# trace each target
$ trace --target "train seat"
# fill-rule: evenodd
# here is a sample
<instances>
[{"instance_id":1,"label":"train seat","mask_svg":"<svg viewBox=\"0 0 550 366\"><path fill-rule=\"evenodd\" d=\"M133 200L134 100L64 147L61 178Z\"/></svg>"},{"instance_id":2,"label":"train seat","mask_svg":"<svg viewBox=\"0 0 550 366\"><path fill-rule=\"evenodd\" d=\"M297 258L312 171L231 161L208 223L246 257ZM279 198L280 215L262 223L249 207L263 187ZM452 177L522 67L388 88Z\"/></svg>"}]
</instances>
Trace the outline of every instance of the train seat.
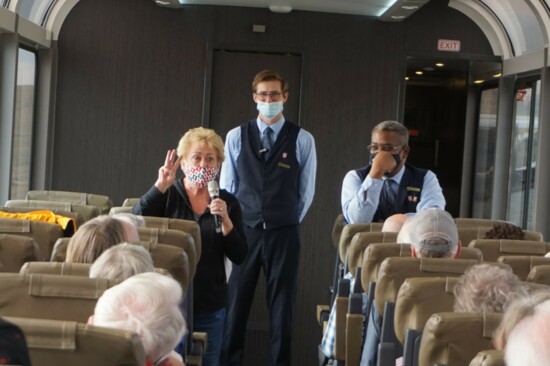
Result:
<instances>
[{"instance_id":1,"label":"train seat","mask_svg":"<svg viewBox=\"0 0 550 366\"><path fill-rule=\"evenodd\" d=\"M38 366L78 365L83 366L111 365L116 366L140 366L145 365L145 353L141 340L137 334L124 330L99 327L71 321L48 320L17 317L6 317L5 319L19 326L24 332L32 364Z\"/></svg>"},{"instance_id":2,"label":"train seat","mask_svg":"<svg viewBox=\"0 0 550 366\"><path fill-rule=\"evenodd\" d=\"M492 337L502 318L502 314L498 313L467 313L446 312L433 314L429 319L425 325L420 346L419 359L419 365L433 365L437 364L452 365L468 365L478 352L494 348L492 344Z\"/></svg>"},{"instance_id":3,"label":"train seat","mask_svg":"<svg viewBox=\"0 0 550 366\"><path fill-rule=\"evenodd\" d=\"M548 243L538 241L516 240L483 239L482 239L474 240L467 246L480 249L483 253L484 261L492 262L496 262L501 255L520 255L543 256L550 251L550 244Z\"/></svg>"},{"instance_id":4,"label":"train seat","mask_svg":"<svg viewBox=\"0 0 550 366\"><path fill-rule=\"evenodd\" d=\"M36 261L39 255L38 252L39 250L38 245L33 238L15 235L4 234L0 234L0 272L19 272L20 268L27 262L32 261Z\"/></svg>"},{"instance_id":5,"label":"train seat","mask_svg":"<svg viewBox=\"0 0 550 366\"><path fill-rule=\"evenodd\" d=\"M179 230L189 234L193 237L195 248L196 261L199 262L201 255L201 236L200 229L197 222L189 220L159 217L143 216L144 222L145 227L154 228Z\"/></svg>"},{"instance_id":6,"label":"train seat","mask_svg":"<svg viewBox=\"0 0 550 366\"><path fill-rule=\"evenodd\" d=\"M140 198L125 198L122 204L122 207L129 207L133 208L137 203L139 203Z\"/></svg>"},{"instance_id":7,"label":"train seat","mask_svg":"<svg viewBox=\"0 0 550 366\"><path fill-rule=\"evenodd\" d=\"M550 265L537 265L532 268L527 277L527 282L531 282L539 284L550 285Z\"/></svg>"},{"instance_id":8,"label":"train seat","mask_svg":"<svg viewBox=\"0 0 550 366\"><path fill-rule=\"evenodd\" d=\"M472 360L469 364L469 366L505 366L504 355L504 351L498 350L493 349L491 350L484 350L479 352Z\"/></svg>"},{"instance_id":9,"label":"train seat","mask_svg":"<svg viewBox=\"0 0 550 366\"><path fill-rule=\"evenodd\" d=\"M189 260L186 251L182 248L171 245L146 242L140 242L134 244L142 246L149 251L153 260L153 263L156 268L164 268L171 274L173 278L179 282L185 294L189 285L190 278L189 267ZM65 260L69 239L70 238L61 238L56 243L52 257L52 262L64 262Z\"/></svg>"},{"instance_id":10,"label":"train seat","mask_svg":"<svg viewBox=\"0 0 550 366\"><path fill-rule=\"evenodd\" d=\"M367 223L365 224L348 224L343 227L338 246L339 255L341 263L345 263L346 259L347 251L355 234L361 232L380 232L384 223Z\"/></svg>"},{"instance_id":11,"label":"train seat","mask_svg":"<svg viewBox=\"0 0 550 366\"><path fill-rule=\"evenodd\" d=\"M0 303L0 312L1 316L29 317L41 319L50 319L81 322L85 323L93 312L96 302L105 290L118 282L104 279L91 279L86 277L37 274L26 275L7 273L0 273L0 292L2 296Z\"/></svg>"},{"instance_id":12,"label":"train seat","mask_svg":"<svg viewBox=\"0 0 550 366\"><path fill-rule=\"evenodd\" d=\"M23 236L33 238L38 245L38 260L48 260L52 252L56 240L64 236L63 230L59 225L55 224L37 221L6 218L0 218L0 233Z\"/></svg>"},{"instance_id":13,"label":"train seat","mask_svg":"<svg viewBox=\"0 0 550 366\"><path fill-rule=\"evenodd\" d=\"M76 263L54 262L45 262L35 261L25 263L21 268L19 272L21 274L45 274L69 276L81 276L88 277L91 264L89 263Z\"/></svg>"},{"instance_id":14,"label":"train seat","mask_svg":"<svg viewBox=\"0 0 550 366\"><path fill-rule=\"evenodd\" d=\"M356 268L361 266L364 251L369 246L376 243L395 243L397 239L397 233L389 232L359 232L354 235L347 251L347 261L349 270L354 276L355 274Z\"/></svg>"},{"instance_id":15,"label":"train seat","mask_svg":"<svg viewBox=\"0 0 550 366\"><path fill-rule=\"evenodd\" d=\"M81 215L84 222L88 221L93 218L99 215L100 211L97 207L88 205L77 204L69 202L39 200L38 200L8 200L5 204L6 207L11 207L27 209L26 208L53 210L59 210L71 212L75 212Z\"/></svg>"},{"instance_id":16,"label":"train seat","mask_svg":"<svg viewBox=\"0 0 550 366\"><path fill-rule=\"evenodd\" d=\"M517 255L506 255L498 257L497 262L502 263L509 265L520 280L524 281L528 278L529 273L535 266L540 265L550 265L550 259L543 256Z\"/></svg>"},{"instance_id":17,"label":"train seat","mask_svg":"<svg viewBox=\"0 0 550 366\"><path fill-rule=\"evenodd\" d=\"M473 218L457 217L453 219L457 227L488 227L492 228L494 224L499 223L505 223L505 221L499 220L487 219L477 218Z\"/></svg>"},{"instance_id":18,"label":"train seat","mask_svg":"<svg viewBox=\"0 0 550 366\"><path fill-rule=\"evenodd\" d=\"M194 240L191 234L184 232L180 230L143 227L136 228L141 242L148 242L151 244L156 244L160 243L164 244L173 245L184 249L187 254L189 262L189 275L192 280L194 276L198 259Z\"/></svg>"},{"instance_id":19,"label":"train seat","mask_svg":"<svg viewBox=\"0 0 550 366\"><path fill-rule=\"evenodd\" d=\"M123 213L132 213L132 207L113 206L110 210L109 213L109 215L113 215Z\"/></svg>"},{"instance_id":20,"label":"train seat","mask_svg":"<svg viewBox=\"0 0 550 366\"><path fill-rule=\"evenodd\" d=\"M46 201L69 202L75 204L91 206L97 207L101 215L102 214L108 214L110 209L113 205L112 201L108 196L96 194L76 192L58 191L32 190L27 193L26 198L28 200L41 200Z\"/></svg>"}]
</instances>

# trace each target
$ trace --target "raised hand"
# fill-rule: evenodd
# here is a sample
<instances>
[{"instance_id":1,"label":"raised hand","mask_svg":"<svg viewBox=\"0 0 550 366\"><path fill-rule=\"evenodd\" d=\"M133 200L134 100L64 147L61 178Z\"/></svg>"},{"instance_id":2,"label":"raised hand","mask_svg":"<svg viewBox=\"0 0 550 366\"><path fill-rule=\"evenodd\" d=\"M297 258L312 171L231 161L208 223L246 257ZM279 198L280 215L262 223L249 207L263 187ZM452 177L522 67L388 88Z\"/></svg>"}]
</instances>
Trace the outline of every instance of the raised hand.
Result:
<instances>
[{"instance_id":1,"label":"raised hand","mask_svg":"<svg viewBox=\"0 0 550 366\"><path fill-rule=\"evenodd\" d=\"M165 162L163 166L159 168L158 178L155 185L163 194L171 187L174 182L177 170L180 166L183 156L177 157L177 153L175 149L167 151Z\"/></svg>"}]
</instances>

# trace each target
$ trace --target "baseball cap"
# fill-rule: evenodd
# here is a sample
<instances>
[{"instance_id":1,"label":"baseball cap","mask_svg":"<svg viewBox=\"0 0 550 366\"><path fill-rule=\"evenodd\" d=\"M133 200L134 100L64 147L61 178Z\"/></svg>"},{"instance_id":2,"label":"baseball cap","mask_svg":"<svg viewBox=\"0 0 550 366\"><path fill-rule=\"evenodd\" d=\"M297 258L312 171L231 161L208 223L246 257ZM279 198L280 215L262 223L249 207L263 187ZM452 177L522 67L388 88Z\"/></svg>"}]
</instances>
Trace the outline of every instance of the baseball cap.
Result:
<instances>
[{"instance_id":1,"label":"baseball cap","mask_svg":"<svg viewBox=\"0 0 550 366\"><path fill-rule=\"evenodd\" d=\"M448 252L450 256L456 253L458 245L458 232L452 216L446 211L433 208L416 213L411 221L409 229L410 241L417 249L428 252Z\"/></svg>"}]
</instances>

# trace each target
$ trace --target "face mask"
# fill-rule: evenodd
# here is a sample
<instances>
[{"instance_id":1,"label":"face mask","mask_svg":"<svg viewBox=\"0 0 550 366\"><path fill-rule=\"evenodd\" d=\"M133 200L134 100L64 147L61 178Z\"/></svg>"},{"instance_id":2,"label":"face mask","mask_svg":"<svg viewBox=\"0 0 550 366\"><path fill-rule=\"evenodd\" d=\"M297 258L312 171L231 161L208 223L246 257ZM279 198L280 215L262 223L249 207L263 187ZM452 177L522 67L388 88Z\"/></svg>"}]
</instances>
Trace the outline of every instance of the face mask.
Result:
<instances>
[{"instance_id":1,"label":"face mask","mask_svg":"<svg viewBox=\"0 0 550 366\"><path fill-rule=\"evenodd\" d=\"M264 116L269 119L273 118L283 111L283 103L282 101L280 102L274 102L270 103L264 102L258 102L257 105L257 110Z\"/></svg>"},{"instance_id":2,"label":"face mask","mask_svg":"<svg viewBox=\"0 0 550 366\"><path fill-rule=\"evenodd\" d=\"M402 161L400 155L401 154L392 154L393 157L396 162L396 167L400 165ZM372 165L373 160L376 156L379 153L370 153L370 164Z\"/></svg>"},{"instance_id":3,"label":"face mask","mask_svg":"<svg viewBox=\"0 0 550 366\"><path fill-rule=\"evenodd\" d=\"M202 188L207 187L208 183L216 178L220 169L216 167L200 166L185 166L183 170L186 178L188 182L197 187Z\"/></svg>"}]
</instances>

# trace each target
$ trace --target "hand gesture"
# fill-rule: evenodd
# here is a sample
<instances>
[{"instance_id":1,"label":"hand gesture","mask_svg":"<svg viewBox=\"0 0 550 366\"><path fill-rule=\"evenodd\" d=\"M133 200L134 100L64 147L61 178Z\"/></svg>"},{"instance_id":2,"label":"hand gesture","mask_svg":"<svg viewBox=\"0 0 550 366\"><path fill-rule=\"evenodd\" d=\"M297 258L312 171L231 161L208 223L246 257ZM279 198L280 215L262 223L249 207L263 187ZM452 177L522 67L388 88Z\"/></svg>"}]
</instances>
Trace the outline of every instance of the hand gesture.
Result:
<instances>
[{"instance_id":1,"label":"hand gesture","mask_svg":"<svg viewBox=\"0 0 550 366\"><path fill-rule=\"evenodd\" d=\"M396 161L390 152L380 151L375 157L372 161L370 173L369 174L372 178L381 179L384 174L391 173L396 167Z\"/></svg>"},{"instance_id":2,"label":"hand gesture","mask_svg":"<svg viewBox=\"0 0 550 366\"><path fill-rule=\"evenodd\" d=\"M163 166L159 168L158 178L155 185L163 194L171 187L174 182L177 171L180 166L183 156L177 157L177 153L175 149L171 149L173 150L168 150L166 157L165 162Z\"/></svg>"}]
</instances>

